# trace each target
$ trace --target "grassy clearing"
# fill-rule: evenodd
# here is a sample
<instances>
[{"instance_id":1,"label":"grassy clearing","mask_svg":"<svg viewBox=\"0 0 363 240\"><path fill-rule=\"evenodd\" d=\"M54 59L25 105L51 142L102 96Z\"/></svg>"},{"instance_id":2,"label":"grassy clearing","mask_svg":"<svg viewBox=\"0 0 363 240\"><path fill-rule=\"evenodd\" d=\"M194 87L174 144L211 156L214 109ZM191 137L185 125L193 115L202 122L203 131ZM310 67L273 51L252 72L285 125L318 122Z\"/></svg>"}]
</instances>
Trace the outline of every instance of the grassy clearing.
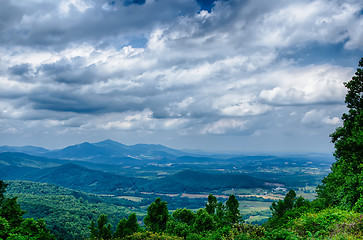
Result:
<instances>
[{"instance_id":1,"label":"grassy clearing","mask_svg":"<svg viewBox=\"0 0 363 240\"><path fill-rule=\"evenodd\" d=\"M297 196L301 196L300 195L309 200L312 200L316 198L316 191L315 193L316 186L309 186L302 188L298 188L300 189L296 191Z\"/></svg>"},{"instance_id":2,"label":"grassy clearing","mask_svg":"<svg viewBox=\"0 0 363 240\"><path fill-rule=\"evenodd\" d=\"M239 207L241 215L245 220L247 223L251 223L256 224L254 223L260 224L266 221L271 215L270 206L271 206L271 202L267 202L249 201L239 201L240 207Z\"/></svg>"},{"instance_id":3,"label":"grassy clearing","mask_svg":"<svg viewBox=\"0 0 363 240\"><path fill-rule=\"evenodd\" d=\"M263 194L263 189L245 189L241 188L243 189L232 189L223 191L222 193L226 195L233 195L231 194L238 195L242 195Z\"/></svg>"},{"instance_id":4,"label":"grassy clearing","mask_svg":"<svg viewBox=\"0 0 363 240\"><path fill-rule=\"evenodd\" d=\"M260 212L265 211L270 209L271 203L272 202L268 202L250 201L239 201L240 206L239 208L241 213L244 214L254 212Z\"/></svg>"},{"instance_id":5,"label":"grassy clearing","mask_svg":"<svg viewBox=\"0 0 363 240\"><path fill-rule=\"evenodd\" d=\"M144 198L132 196L119 196L115 198L119 198L129 200L135 202L141 202Z\"/></svg>"},{"instance_id":6,"label":"grassy clearing","mask_svg":"<svg viewBox=\"0 0 363 240\"><path fill-rule=\"evenodd\" d=\"M265 189L261 189L257 188L258 189L236 189L226 190L222 192L224 194L228 196L233 194L240 197L260 197L266 199L270 199L275 201L281 199L283 199L285 195L285 192L281 193L277 193L275 192L273 193Z\"/></svg>"}]
</instances>

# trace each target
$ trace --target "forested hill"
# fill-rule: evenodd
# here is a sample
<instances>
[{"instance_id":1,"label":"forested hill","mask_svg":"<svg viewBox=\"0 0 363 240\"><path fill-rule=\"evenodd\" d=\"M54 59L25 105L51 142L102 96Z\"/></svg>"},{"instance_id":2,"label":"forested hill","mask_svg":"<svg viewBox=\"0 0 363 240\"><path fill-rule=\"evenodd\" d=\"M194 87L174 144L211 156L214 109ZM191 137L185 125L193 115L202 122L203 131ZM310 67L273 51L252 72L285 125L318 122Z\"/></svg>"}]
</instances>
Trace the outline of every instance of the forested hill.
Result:
<instances>
[{"instance_id":1,"label":"forested hill","mask_svg":"<svg viewBox=\"0 0 363 240\"><path fill-rule=\"evenodd\" d=\"M196 171L187 170L179 171L173 174L158 178L149 180L144 178L129 177L97 170L93 170L76 164L71 161L59 160L33 156L20 153L0 153L0 166L2 166L0 172L3 179L16 180L25 180L44 183L50 183L69 188L93 193L118 194L131 190L136 191L146 191L166 193L184 193L182 192L196 193L235 188L270 188L267 180L241 174L204 173Z\"/></svg>"},{"instance_id":2,"label":"forested hill","mask_svg":"<svg viewBox=\"0 0 363 240\"><path fill-rule=\"evenodd\" d=\"M40 168L44 168L58 166L62 164L68 163L69 161L57 159L52 159L44 157L41 157L24 153L18 152L0 152L0 164L16 167L23 167Z\"/></svg>"},{"instance_id":3,"label":"forested hill","mask_svg":"<svg viewBox=\"0 0 363 240\"><path fill-rule=\"evenodd\" d=\"M133 212L137 213L139 217L143 218L143 213L138 211L134 206L133 202L123 199L119 199L99 196L94 194L90 194L56 186L51 184L30 182L26 181L9 181L6 190L5 197L18 197L18 201L22 208L27 212L23 217L39 218L43 218L51 231L55 234L57 238L66 240L73 239L83 239L89 236L89 231L88 227L91 220L95 220L103 213L107 213L110 223L115 226L119 220Z\"/></svg>"},{"instance_id":4,"label":"forested hill","mask_svg":"<svg viewBox=\"0 0 363 240\"><path fill-rule=\"evenodd\" d=\"M142 186L140 190L147 191L169 193L181 193L185 192L194 193L200 193L201 190L206 192L216 190L236 188L269 188L268 183L266 180L261 179L241 174L217 174L203 173L195 171L189 170L185 170L177 173L171 176L169 176L152 181Z\"/></svg>"},{"instance_id":5,"label":"forested hill","mask_svg":"<svg viewBox=\"0 0 363 240\"><path fill-rule=\"evenodd\" d=\"M93 170L87 168L68 161L38 157L20 153L0 153L0 173L2 179L17 180L25 180L37 182L58 184L57 185L83 191L98 193L109 193L118 190L127 189L144 184L147 180L140 178L127 177L101 171Z\"/></svg>"}]
</instances>

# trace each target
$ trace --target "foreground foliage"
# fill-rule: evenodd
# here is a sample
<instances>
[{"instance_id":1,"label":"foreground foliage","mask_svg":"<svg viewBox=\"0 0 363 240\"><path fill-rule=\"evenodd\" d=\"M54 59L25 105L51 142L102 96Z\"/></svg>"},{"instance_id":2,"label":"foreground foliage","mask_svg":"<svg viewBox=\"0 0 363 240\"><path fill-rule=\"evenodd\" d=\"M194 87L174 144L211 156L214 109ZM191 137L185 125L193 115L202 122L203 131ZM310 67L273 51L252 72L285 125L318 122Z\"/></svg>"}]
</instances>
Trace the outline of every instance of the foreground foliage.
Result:
<instances>
[{"instance_id":1,"label":"foreground foliage","mask_svg":"<svg viewBox=\"0 0 363 240\"><path fill-rule=\"evenodd\" d=\"M205 208L200 209L195 213L188 209L177 209L170 215L167 206L167 202L161 200L161 198L157 198L147 209L147 214L144 219L145 225L147 232L138 225L136 215L132 213L127 219L122 219L118 224L116 231L112 233L112 226L108 223L107 216L103 214L98 218L97 223L92 221L89 227L91 239L109 239L113 238L126 239L136 239L148 236L152 239L177 239L181 238L188 239L221 239L224 235L228 235L234 224L239 224L242 220L238 209L239 204L234 195L231 195L225 204L221 202L217 203L217 199L213 195L209 195L208 202Z\"/></svg>"},{"instance_id":2,"label":"foreground foliage","mask_svg":"<svg viewBox=\"0 0 363 240\"><path fill-rule=\"evenodd\" d=\"M363 239L363 215L352 211L343 210L338 208L328 208L317 212L310 212L302 213L298 218L291 218L283 224L278 227L270 228L272 227L254 225L243 223L237 223L221 227L210 225L217 223L209 220L202 222L208 226L203 229L194 228L197 226L188 224L186 222L190 223L196 220L196 214L187 209L180 209L169 216L167 224L166 230L157 232L150 231L139 228L136 232L130 234L122 237L117 236L111 237L110 232L102 236L93 236L93 239L158 239L169 240L177 239L200 240L207 240L211 239L218 240L242 240L253 239L257 240L286 239ZM203 212L203 215L208 214L206 210L202 209L197 212Z\"/></svg>"},{"instance_id":3,"label":"foreground foliage","mask_svg":"<svg viewBox=\"0 0 363 240\"><path fill-rule=\"evenodd\" d=\"M128 206L129 202L122 199L117 199L108 197L104 197L59 187L53 185L23 181L9 181L9 185L7 189L6 196L11 197L19 196L18 201L27 213L23 216L36 219L43 218L51 232L59 239L81 239L89 237L89 230L87 227L91 220L96 220L102 213L107 213L108 221L115 227L119 220L130 215L136 209L131 210L132 206ZM144 216L140 213L136 212L140 217Z\"/></svg>"},{"instance_id":4,"label":"foreground foliage","mask_svg":"<svg viewBox=\"0 0 363 240\"><path fill-rule=\"evenodd\" d=\"M344 83L348 91L345 99L349 112L342 114L343 126L337 128L335 132L331 135L332 141L335 145L335 153L336 161L331 168L332 172L327 176L323 180L317 191L320 200L325 207L334 206L340 206L346 209L353 209L359 212L363 213L363 124L363 57L359 63L359 67L356 72L351 81Z\"/></svg>"},{"instance_id":5,"label":"foreground foliage","mask_svg":"<svg viewBox=\"0 0 363 240\"><path fill-rule=\"evenodd\" d=\"M55 235L51 234L46 225L42 219L36 220L32 218L24 219L23 216L25 213L17 202L17 197L11 198L6 198L4 195L6 188L7 184L0 180L0 239L27 239L31 240L35 239L50 240L55 239Z\"/></svg>"}]
</instances>

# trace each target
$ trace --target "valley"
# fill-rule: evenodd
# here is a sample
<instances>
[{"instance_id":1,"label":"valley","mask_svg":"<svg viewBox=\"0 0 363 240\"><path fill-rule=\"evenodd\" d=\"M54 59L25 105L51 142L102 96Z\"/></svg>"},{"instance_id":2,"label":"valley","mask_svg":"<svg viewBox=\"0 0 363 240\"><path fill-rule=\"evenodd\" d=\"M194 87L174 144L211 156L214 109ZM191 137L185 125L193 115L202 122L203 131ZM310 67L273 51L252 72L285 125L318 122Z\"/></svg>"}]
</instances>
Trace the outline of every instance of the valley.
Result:
<instances>
[{"instance_id":1,"label":"valley","mask_svg":"<svg viewBox=\"0 0 363 240\"><path fill-rule=\"evenodd\" d=\"M128 146L109 140L97 143L84 143L57 150L50 150L29 146L23 148L6 146L0 147L0 179L9 183L7 196L19 196L18 201L27 212L26 217L43 218L53 231L63 235L67 232L73 232L73 236L86 236L87 224L103 213L109 215L111 224L115 227L118 220L132 212L136 213L140 222L145 215L147 207L158 197L167 202L170 212L180 208L187 208L195 211L205 206L209 193L215 195L219 201L225 202L230 194L234 194L239 202L242 215L246 222L257 224L264 223L271 214L270 209L272 202L283 198L289 189L294 189L298 194L308 199L313 199L315 195L314 189L325 175L329 174L331 164L334 159L328 155L316 154L275 156L271 155L198 155L172 149L159 145L140 144L132 146ZM69 226L58 226L56 219L74 222Z\"/></svg>"}]
</instances>

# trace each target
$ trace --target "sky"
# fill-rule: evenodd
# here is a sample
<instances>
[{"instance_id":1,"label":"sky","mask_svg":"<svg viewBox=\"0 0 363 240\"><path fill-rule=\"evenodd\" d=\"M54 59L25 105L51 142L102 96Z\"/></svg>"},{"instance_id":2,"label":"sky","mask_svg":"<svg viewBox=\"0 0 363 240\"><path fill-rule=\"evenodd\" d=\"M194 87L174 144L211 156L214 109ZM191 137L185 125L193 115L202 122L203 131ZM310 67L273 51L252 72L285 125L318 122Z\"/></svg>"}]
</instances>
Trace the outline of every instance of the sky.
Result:
<instances>
[{"instance_id":1,"label":"sky","mask_svg":"<svg viewBox=\"0 0 363 240\"><path fill-rule=\"evenodd\" d=\"M162 144L177 149L197 149L214 152L313 152L332 153L334 149L329 136L341 123L341 114L347 111L344 101L346 90L343 84L351 79L363 54L363 0L302 0L298 1L278 0L113 0L29 0L25 1L2 0L0 10L0 145L22 146L31 145L55 149L87 141L94 142L110 139L129 145L140 143Z\"/></svg>"}]
</instances>

